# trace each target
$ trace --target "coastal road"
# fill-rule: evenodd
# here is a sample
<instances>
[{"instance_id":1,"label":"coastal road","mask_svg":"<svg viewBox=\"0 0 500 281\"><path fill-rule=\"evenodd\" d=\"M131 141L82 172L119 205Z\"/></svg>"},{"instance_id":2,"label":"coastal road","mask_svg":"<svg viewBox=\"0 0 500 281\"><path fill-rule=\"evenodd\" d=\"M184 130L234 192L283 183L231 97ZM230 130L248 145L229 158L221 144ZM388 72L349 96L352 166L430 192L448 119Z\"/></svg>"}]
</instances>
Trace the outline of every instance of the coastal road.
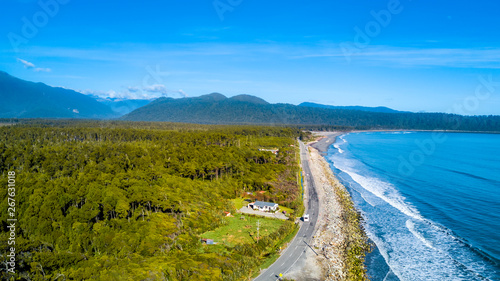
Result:
<instances>
[{"instance_id":1,"label":"coastal road","mask_svg":"<svg viewBox=\"0 0 500 281\"><path fill-rule=\"evenodd\" d=\"M306 255L306 251L311 251L315 253L310 243L314 234L314 231L318 216L319 208L318 196L317 196L315 183L310 171L309 162L309 158L305 144L299 141L304 180L307 188L307 193L305 197L307 201L305 214L309 214L310 219L309 222L300 222L301 226L297 234L279 258L267 269L262 272L254 281L274 281L278 279L280 273L284 275L289 271L293 271L305 264Z\"/></svg>"}]
</instances>

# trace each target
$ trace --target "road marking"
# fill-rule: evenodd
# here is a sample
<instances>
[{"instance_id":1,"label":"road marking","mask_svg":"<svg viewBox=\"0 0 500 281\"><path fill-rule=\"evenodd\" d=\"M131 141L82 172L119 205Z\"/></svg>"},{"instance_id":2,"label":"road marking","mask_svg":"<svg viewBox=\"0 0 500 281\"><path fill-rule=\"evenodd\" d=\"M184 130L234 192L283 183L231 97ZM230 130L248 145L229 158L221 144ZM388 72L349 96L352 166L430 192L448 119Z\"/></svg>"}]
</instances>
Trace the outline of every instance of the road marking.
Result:
<instances>
[{"instance_id":1,"label":"road marking","mask_svg":"<svg viewBox=\"0 0 500 281\"><path fill-rule=\"evenodd\" d=\"M286 274L289 270L289 269L293 267L295 263L299 260L303 253L304 252L302 252L292 265L285 271Z\"/></svg>"},{"instance_id":2,"label":"road marking","mask_svg":"<svg viewBox=\"0 0 500 281\"><path fill-rule=\"evenodd\" d=\"M279 259L283 258L285 260L281 267L284 267L288 260L286 257L290 250L292 251L288 257L293 257L294 252L300 246L305 248L300 254L294 262L282 273L285 274L290 271L301 257L303 253L307 252L307 247L300 242L305 242L305 240L299 241L301 235L308 236L310 226L313 226L314 231L314 224L309 223L306 228L304 224L300 224L298 233L294 238L290 244L278 259L269 268L264 270L257 278L258 280L261 275L263 277L266 271L269 271L273 265L274 266L278 267L278 263ZM307 184L307 190L310 192L304 194L308 201L307 201L311 206L311 199L315 198L316 204L318 200L315 191L315 185L314 178L311 172L308 172L304 178ZM310 159L306 150L304 153L300 153L306 156L301 160L304 170L310 170L310 166L309 163ZM269 275L274 281L276 275L273 273ZM300 144L306 149L308 148L302 143ZM312 212L314 216L317 210ZM313 219L312 215L310 219ZM296 246L293 248L293 244Z\"/></svg>"}]
</instances>

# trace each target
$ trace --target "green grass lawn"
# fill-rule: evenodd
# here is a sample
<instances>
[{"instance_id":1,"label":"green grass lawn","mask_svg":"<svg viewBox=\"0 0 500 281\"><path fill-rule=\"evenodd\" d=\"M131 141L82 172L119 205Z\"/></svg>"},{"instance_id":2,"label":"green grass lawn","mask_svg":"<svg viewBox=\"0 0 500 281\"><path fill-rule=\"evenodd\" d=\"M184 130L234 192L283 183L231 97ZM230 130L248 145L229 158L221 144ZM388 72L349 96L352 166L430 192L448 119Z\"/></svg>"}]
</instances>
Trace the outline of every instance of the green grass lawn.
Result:
<instances>
[{"instance_id":1,"label":"green grass lawn","mask_svg":"<svg viewBox=\"0 0 500 281\"><path fill-rule=\"evenodd\" d=\"M212 239L218 243L223 243L229 246L234 246L243 243L255 242L257 238L257 221L260 220L260 237L266 236L278 230L280 226L284 223L284 221L277 219L248 216L240 214L235 214L234 217L225 217L227 224L212 231L207 232L201 235L201 238ZM242 216L245 219L241 219Z\"/></svg>"},{"instance_id":2,"label":"green grass lawn","mask_svg":"<svg viewBox=\"0 0 500 281\"><path fill-rule=\"evenodd\" d=\"M294 213L294 210L293 209L282 206L279 206L279 210L280 212L285 211L288 213L286 214L290 214Z\"/></svg>"}]
</instances>

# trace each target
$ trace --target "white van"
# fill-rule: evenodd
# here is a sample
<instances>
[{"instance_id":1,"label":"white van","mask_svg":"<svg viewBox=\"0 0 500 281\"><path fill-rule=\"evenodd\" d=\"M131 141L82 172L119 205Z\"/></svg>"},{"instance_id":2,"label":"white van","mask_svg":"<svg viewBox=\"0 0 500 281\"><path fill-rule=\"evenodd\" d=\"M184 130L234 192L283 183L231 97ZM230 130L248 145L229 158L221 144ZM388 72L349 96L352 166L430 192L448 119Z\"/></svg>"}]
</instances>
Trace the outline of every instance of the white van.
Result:
<instances>
[{"instance_id":1,"label":"white van","mask_svg":"<svg viewBox=\"0 0 500 281\"><path fill-rule=\"evenodd\" d=\"M309 214L305 214L303 217L303 221L305 222L309 221Z\"/></svg>"}]
</instances>

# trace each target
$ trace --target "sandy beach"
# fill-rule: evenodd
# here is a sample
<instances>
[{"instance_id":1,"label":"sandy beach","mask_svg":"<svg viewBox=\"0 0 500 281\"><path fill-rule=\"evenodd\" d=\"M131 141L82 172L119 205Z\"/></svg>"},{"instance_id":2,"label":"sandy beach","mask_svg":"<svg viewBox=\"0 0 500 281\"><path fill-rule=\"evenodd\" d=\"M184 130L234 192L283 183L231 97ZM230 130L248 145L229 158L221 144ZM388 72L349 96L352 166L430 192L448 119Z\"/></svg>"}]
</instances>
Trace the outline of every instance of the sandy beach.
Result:
<instances>
[{"instance_id":1,"label":"sandy beach","mask_svg":"<svg viewBox=\"0 0 500 281\"><path fill-rule=\"evenodd\" d=\"M312 131L313 135L318 136L318 139L315 141L308 144L310 145L316 149L322 156L326 155L329 147L336 141L336 137L337 137L345 133L346 132L319 132L315 131L317 132L313 132Z\"/></svg>"}]
</instances>

